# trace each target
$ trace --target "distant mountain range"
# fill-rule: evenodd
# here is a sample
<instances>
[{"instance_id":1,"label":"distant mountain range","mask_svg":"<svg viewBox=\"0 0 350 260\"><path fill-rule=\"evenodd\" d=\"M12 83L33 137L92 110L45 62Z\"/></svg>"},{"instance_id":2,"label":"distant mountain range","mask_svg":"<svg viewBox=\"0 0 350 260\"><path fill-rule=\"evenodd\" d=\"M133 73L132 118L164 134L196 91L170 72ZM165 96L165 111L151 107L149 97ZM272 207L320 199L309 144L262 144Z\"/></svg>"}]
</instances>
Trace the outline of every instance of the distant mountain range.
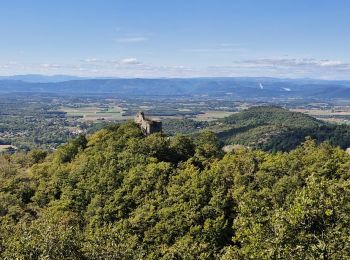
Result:
<instances>
[{"instance_id":1,"label":"distant mountain range","mask_svg":"<svg viewBox=\"0 0 350 260\"><path fill-rule=\"evenodd\" d=\"M50 83L61 82L66 81L84 79L81 77L65 75L48 75L32 74L28 74L26 75L22 75L4 76L0 76L0 80L18 80L31 83Z\"/></svg>"},{"instance_id":2,"label":"distant mountain range","mask_svg":"<svg viewBox=\"0 0 350 260\"><path fill-rule=\"evenodd\" d=\"M55 76L28 75L0 78L0 93L22 92L31 93L84 94L101 94L108 93L126 97L145 96L191 96L214 97L226 97L238 99L251 99L260 98L264 99L279 98L315 98L319 99L342 98L350 98L350 81L332 81L309 79L289 79L267 78L170 78L148 79L143 78L127 79L87 79L61 75Z\"/></svg>"}]
</instances>

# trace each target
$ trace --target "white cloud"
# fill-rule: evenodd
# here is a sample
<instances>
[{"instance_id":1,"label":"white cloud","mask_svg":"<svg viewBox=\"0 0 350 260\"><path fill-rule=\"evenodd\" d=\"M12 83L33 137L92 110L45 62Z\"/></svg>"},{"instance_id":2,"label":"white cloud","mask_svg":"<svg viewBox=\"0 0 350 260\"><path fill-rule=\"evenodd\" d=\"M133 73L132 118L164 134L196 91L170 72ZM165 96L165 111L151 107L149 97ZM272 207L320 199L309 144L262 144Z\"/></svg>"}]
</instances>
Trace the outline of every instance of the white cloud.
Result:
<instances>
[{"instance_id":1,"label":"white cloud","mask_svg":"<svg viewBox=\"0 0 350 260\"><path fill-rule=\"evenodd\" d=\"M84 59L81 61L88 63L93 63L101 61L100 59L94 58L86 58L88 59Z\"/></svg>"},{"instance_id":2,"label":"white cloud","mask_svg":"<svg viewBox=\"0 0 350 260\"><path fill-rule=\"evenodd\" d=\"M226 48L200 48L188 49L182 50L186 52L199 53L211 53L228 52L239 52L243 50L243 49L234 48L230 48L224 47Z\"/></svg>"},{"instance_id":3,"label":"white cloud","mask_svg":"<svg viewBox=\"0 0 350 260\"><path fill-rule=\"evenodd\" d=\"M119 60L111 60L92 58L89 58L81 60L85 66L110 66L114 65L114 66L133 65L138 65L143 64L135 58L126 58Z\"/></svg>"},{"instance_id":4,"label":"white cloud","mask_svg":"<svg viewBox=\"0 0 350 260\"><path fill-rule=\"evenodd\" d=\"M55 64L43 63L45 64L41 64L41 67L49 69L58 69L63 68L63 65L59 64Z\"/></svg>"},{"instance_id":5,"label":"white cloud","mask_svg":"<svg viewBox=\"0 0 350 260\"><path fill-rule=\"evenodd\" d=\"M125 37L116 39L116 42L121 43L133 43L144 42L148 40L148 38L141 36L137 36L133 37Z\"/></svg>"},{"instance_id":6,"label":"white cloud","mask_svg":"<svg viewBox=\"0 0 350 260\"><path fill-rule=\"evenodd\" d=\"M275 59L259 59L239 61L234 61L233 63L241 66L256 67L310 67L310 68L314 67L314 68L318 67L339 68L350 68L350 64L348 63L343 62L334 60L327 60L305 59L293 59L277 58Z\"/></svg>"},{"instance_id":7,"label":"white cloud","mask_svg":"<svg viewBox=\"0 0 350 260\"><path fill-rule=\"evenodd\" d=\"M330 66L334 67L335 66L342 66L346 65L344 66L349 67L349 64L344 63L340 61L324 60L323 60L319 62L319 65L322 66Z\"/></svg>"},{"instance_id":8,"label":"white cloud","mask_svg":"<svg viewBox=\"0 0 350 260\"><path fill-rule=\"evenodd\" d=\"M139 65L142 63L135 58L126 58L119 61L119 63L123 65Z\"/></svg>"},{"instance_id":9,"label":"white cloud","mask_svg":"<svg viewBox=\"0 0 350 260\"><path fill-rule=\"evenodd\" d=\"M232 65L233 68L239 68L244 71L253 75L261 75L277 77L305 77L316 78L339 79L350 79L350 63L333 60L301 59L272 58L266 59L258 59L239 61L234 61Z\"/></svg>"},{"instance_id":10,"label":"white cloud","mask_svg":"<svg viewBox=\"0 0 350 260\"><path fill-rule=\"evenodd\" d=\"M0 63L0 75L27 74L34 74L38 73L50 75L55 74L63 74L90 77L191 77L215 76L219 77L252 76L281 77L286 77L295 78L302 77L332 79L350 79L350 64L345 62L334 60L297 59L275 58L235 61L231 65L225 66L206 66L198 67L178 65L176 66L156 65L143 62L134 57L128 57L121 59L108 59L90 58L79 61L73 64L39 63L35 64L17 63Z\"/></svg>"}]
</instances>

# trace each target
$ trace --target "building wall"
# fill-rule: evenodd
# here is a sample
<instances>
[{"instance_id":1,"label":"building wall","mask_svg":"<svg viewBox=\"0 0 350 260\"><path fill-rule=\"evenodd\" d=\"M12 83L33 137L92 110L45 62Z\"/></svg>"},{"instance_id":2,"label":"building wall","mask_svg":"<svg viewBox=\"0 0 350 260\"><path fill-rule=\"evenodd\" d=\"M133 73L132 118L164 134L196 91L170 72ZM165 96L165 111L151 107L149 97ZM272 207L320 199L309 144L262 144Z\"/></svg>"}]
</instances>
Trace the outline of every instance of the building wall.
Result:
<instances>
[{"instance_id":1,"label":"building wall","mask_svg":"<svg viewBox=\"0 0 350 260\"><path fill-rule=\"evenodd\" d=\"M160 122L155 121L147 119L145 117L143 112L139 112L136 116L134 122L139 125L140 128L145 135L148 135L157 132L161 132L162 130L162 123Z\"/></svg>"}]
</instances>

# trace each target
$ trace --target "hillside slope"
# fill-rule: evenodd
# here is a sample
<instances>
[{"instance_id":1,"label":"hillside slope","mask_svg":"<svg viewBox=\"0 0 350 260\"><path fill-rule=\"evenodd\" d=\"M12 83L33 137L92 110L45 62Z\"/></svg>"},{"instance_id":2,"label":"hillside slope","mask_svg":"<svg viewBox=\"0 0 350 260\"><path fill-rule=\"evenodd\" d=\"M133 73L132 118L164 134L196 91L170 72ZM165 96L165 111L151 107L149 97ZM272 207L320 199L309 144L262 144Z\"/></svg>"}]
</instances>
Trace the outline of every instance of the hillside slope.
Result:
<instances>
[{"instance_id":1,"label":"hillside slope","mask_svg":"<svg viewBox=\"0 0 350 260\"><path fill-rule=\"evenodd\" d=\"M332 144L344 148L350 147L350 127L343 125L335 125L324 122L307 115L297 112L293 112L277 107L265 107L253 107L236 114L230 116L219 121L217 125L210 128L217 132L220 139L226 144L240 144L269 151L287 151L293 149L304 141L306 137L310 137L318 142L328 141Z\"/></svg>"}]
</instances>

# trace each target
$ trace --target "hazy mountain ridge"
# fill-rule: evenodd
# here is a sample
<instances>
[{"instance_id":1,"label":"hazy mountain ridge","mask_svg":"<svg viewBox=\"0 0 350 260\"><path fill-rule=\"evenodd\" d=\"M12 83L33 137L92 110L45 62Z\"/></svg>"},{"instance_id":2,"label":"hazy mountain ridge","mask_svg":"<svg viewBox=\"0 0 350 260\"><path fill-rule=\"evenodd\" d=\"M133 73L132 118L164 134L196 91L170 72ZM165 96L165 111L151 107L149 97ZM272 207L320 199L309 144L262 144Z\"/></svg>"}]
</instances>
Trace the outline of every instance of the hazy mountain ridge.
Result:
<instances>
[{"instance_id":1,"label":"hazy mountain ridge","mask_svg":"<svg viewBox=\"0 0 350 260\"><path fill-rule=\"evenodd\" d=\"M15 92L71 93L79 93L83 94L94 93L111 93L123 96L172 96L176 95L180 96L185 95L198 96L244 98L317 98L321 99L336 98L350 98L350 81L330 81L307 79L288 79L266 78L170 78L148 79L144 78L126 79L79 79L57 82L26 82L22 80L6 79L0 80L0 92L4 93Z\"/></svg>"},{"instance_id":2,"label":"hazy mountain ridge","mask_svg":"<svg viewBox=\"0 0 350 260\"><path fill-rule=\"evenodd\" d=\"M66 75L51 75L31 74L26 74L24 75L20 75L4 76L0 76L0 80L17 80L26 82L31 83L49 83L62 82L64 81L84 79L83 77L74 76Z\"/></svg>"}]
</instances>

